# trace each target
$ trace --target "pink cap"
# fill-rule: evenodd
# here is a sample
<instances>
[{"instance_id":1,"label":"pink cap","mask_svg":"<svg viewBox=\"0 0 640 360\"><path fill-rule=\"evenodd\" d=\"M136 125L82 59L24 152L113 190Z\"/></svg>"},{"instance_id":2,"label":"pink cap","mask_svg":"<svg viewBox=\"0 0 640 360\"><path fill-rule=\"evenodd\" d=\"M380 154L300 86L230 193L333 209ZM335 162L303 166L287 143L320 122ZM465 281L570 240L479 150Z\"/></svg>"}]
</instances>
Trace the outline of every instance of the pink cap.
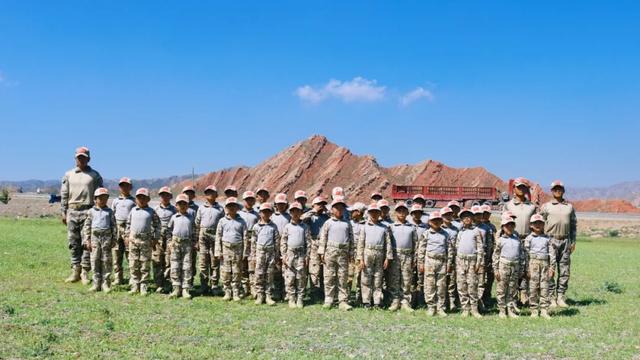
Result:
<instances>
[{"instance_id":1,"label":"pink cap","mask_svg":"<svg viewBox=\"0 0 640 360\"><path fill-rule=\"evenodd\" d=\"M515 224L515 221L511 218L502 218L501 221L501 226L511 223Z\"/></svg>"},{"instance_id":2,"label":"pink cap","mask_svg":"<svg viewBox=\"0 0 640 360\"><path fill-rule=\"evenodd\" d=\"M107 188L101 187L94 191L94 197L97 197L103 195L109 195L109 191Z\"/></svg>"},{"instance_id":3,"label":"pink cap","mask_svg":"<svg viewBox=\"0 0 640 360\"><path fill-rule=\"evenodd\" d=\"M255 193L252 191L245 191L242 196L243 200L245 200L251 198L255 198Z\"/></svg>"},{"instance_id":4,"label":"pink cap","mask_svg":"<svg viewBox=\"0 0 640 360\"><path fill-rule=\"evenodd\" d=\"M542 215L539 214L535 214L531 217L530 221L531 223L538 222L545 222L545 221Z\"/></svg>"},{"instance_id":5,"label":"pink cap","mask_svg":"<svg viewBox=\"0 0 640 360\"><path fill-rule=\"evenodd\" d=\"M358 211L363 212L366 210L366 206L364 203L360 202L357 202L352 205L350 210L353 211Z\"/></svg>"},{"instance_id":6,"label":"pink cap","mask_svg":"<svg viewBox=\"0 0 640 360\"><path fill-rule=\"evenodd\" d=\"M180 194L178 194L176 198L176 203L184 202L185 203L189 203L189 199L187 195L182 193Z\"/></svg>"},{"instance_id":7,"label":"pink cap","mask_svg":"<svg viewBox=\"0 0 640 360\"><path fill-rule=\"evenodd\" d=\"M479 206L475 205L477 206L472 206L471 208L471 212L474 214L482 214L483 212L483 211L480 206Z\"/></svg>"},{"instance_id":8,"label":"pink cap","mask_svg":"<svg viewBox=\"0 0 640 360\"><path fill-rule=\"evenodd\" d=\"M231 205L239 205L236 197L230 197L225 200L225 207Z\"/></svg>"},{"instance_id":9,"label":"pink cap","mask_svg":"<svg viewBox=\"0 0 640 360\"><path fill-rule=\"evenodd\" d=\"M334 197L334 198L338 196L344 196L344 191L342 187L334 187L332 190L332 197Z\"/></svg>"},{"instance_id":10,"label":"pink cap","mask_svg":"<svg viewBox=\"0 0 640 360\"><path fill-rule=\"evenodd\" d=\"M429 220L442 219L441 213L438 211L432 211L429 216Z\"/></svg>"},{"instance_id":11,"label":"pink cap","mask_svg":"<svg viewBox=\"0 0 640 360\"><path fill-rule=\"evenodd\" d=\"M442 215L450 213L453 213L453 211L450 207L446 206L447 207L443 207L440 211Z\"/></svg>"},{"instance_id":12,"label":"pink cap","mask_svg":"<svg viewBox=\"0 0 640 360\"><path fill-rule=\"evenodd\" d=\"M287 195L284 193L279 193L275 196L275 200L274 203L277 204L281 203L286 204L288 203L287 199Z\"/></svg>"},{"instance_id":13,"label":"pink cap","mask_svg":"<svg viewBox=\"0 0 640 360\"><path fill-rule=\"evenodd\" d=\"M425 200L425 198L423 194L417 194L413 196L413 200L422 199L420 200Z\"/></svg>"},{"instance_id":14,"label":"pink cap","mask_svg":"<svg viewBox=\"0 0 640 360\"><path fill-rule=\"evenodd\" d=\"M450 201L447 205L449 207L450 207L457 206L455 207L461 208L461 206L459 202L455 200Z\"/></svg>"},{"instance_id":15,"label":"pink cap","mask_svg":"<svg viewBox=\"0 0 640 360\"><path fill-rule=\"evenodd\" d=\"M303 209L302 205L298 202L294 202L290 205L289 210L293 209L297 209L301 210Z\"/></svg>"},{"instance_id":16,"label":"pink cap","mask_svg":"<svg viewBox=\"0 0 640 360\"><path fill-rule=\"evenodd\" d=\"M262 203L259 208L259 211L270 210L268 211L273 211L273 207L270 203L264 202L266 203Z\"/></svg>"},{"instance_id":17,"label":"pink cap","mask_svg":"<svg viewBox=\"0 0 640 360\"><path fill-rule=\"evenodd\" d=\"M183 188L181 192L184 193L189 191L193 191L195 194L195 190L194 186L187 186L183 187Z\"/></svg>"},{"instance_id":18,"label":"pink cap","mask_svg":"<svg viewBox=\"0 0 640 360\"><path fill-rule=\"evenodd\" d=\"M122 177L121 179L120 177L119 184L126 183L132 185L131 179L127 177Z\"/></svg>"},{"instance_id":19,"label":"pink cap","mask_svg":"<svg viewBox=\"0 0 640 360\"><path fill-rule=\"evenodd\" d=\"M318 196L314 198L312 202L312 205L324 203L326 204L327 202L324 197L320 196Z\"/></svg>"},{"instance_id":20,"label":"pink cap","mask_svg":"<svg viewBox=\"0 0 640 360\"><path fill-rule=\"evenodd\" d=\"M460 217L465 216L465 214L472 217L473 213L470 209L466 208L465 208L461 210L459 214Z\"/></svg>"},{"instance_id":21,"label":"pink cap","mask_svg":"<svg viewBox=\"0 0 640 360\"><path fill-rule=\"evenodd\" d=\"M424 211L423 207L419 204L412 204L410 211L412 213L417 211L421 212L425 212Z\"/></svg>"},{"instance_id":22,"label":"pink cap","mask_svg":"<svg viewBox=\"0 0 640 360\"><path fill-rule=\"evenodd\" d=\"M304 198L305 200L307 199L307 195L305 191L301 190L297 190L294 195L294 199Z\"/></svg>"},{"instance_id":23,"label":"pink cap","mask_svg":"<svg viewBox=\"0 0 640 360\"><path fill-rule=\"evenodd\" d=\"M381 193L379 192L373 192L372 194L371 192L370 198L372 199L376 197L380 197L381 198L383 197Z\"/></svg>"},{"instance_id":24,"label":"pink cap","mask_svg":"<svg viewBox=\"0 0 640 360\"><path fill-rule=\"evenodd\" d=\"M526 185L524 186L530 187L529 183L527 179L523 177L519 177L515 179L514 180L514 186L517 186L515 187L522 185Z\"/></svg>"},{"instance_id":25,"label":"pink cap","mask_svg":"<svg viewBox=\"0 0 640 360\"><path fill-rule=\"evenodd\" d=\"M377 202L379 208L382 209L384 207L388 207L389 209L389 203L386 199L382 199Z\"/></svg>"},{"instance_id":26,"label":"pink cap","mask_svg":"<svg viewBox=\"0 0 640 360\"><path fill-rule=\"evenodd\" d=\"M224 191L225 193L229 191L237 192L237 190L236 186L232 185L229 185L225 187Z\"/></svg>"},{"instance_id":27,"label":"pink cap","mask_svg":"<svg viewBox=\"0 0 640 360\"><path fill-rule=\"evenodd\" d=\"M158 194L159 195L163 193L166 193L172 195L171 189L167 186L164 186L159 189Z\"/></svg>"},{"instance_id":28,"label":"pink cap","mask_svg":"<svg viewBox=\"0 0 640 360\"><path fill-rule=\"evenodd\" d=\"M394 206L394 210L399 210L397 209L403 208L408 210L408 208L406 204L404 203L406 202L401 201L399 202Z\"/></svg>"},{"instance_id":29,"label":"pink cap","mask_svg":"<svg viewBox=\"0 0 640 360\"><path fill-rule=\"evenodd\" d=\"M380 211L380 208L376 202L372 202L368 207L367 211L369 212L374 211Z\"/></svg>"},{"instance_id":30,"label":"pink cap","mask_svg":"<svg viewBox=\"0 0 640 360\"><path fill-rule=\"evenodd\" d=\"M564 183L560 180L556 180L552 182L550 186L550 189L552 189L556 187L560 187L565 188L565 187Z\"/></svg>"},{"instance_id":31,"label":"pink cap","mask_svg":"<svg viewBox=\"0 0 640 360\"><path fill-rule=\"evenodd\" d=\"M502 219L503 218L517 218L517 216L510 211L506 211L501 214Z\"/></svg>"},{"instance_id":32,"label":"pink cap","mask_svg":"<svg viewBox=\"0 0 640 360\"><path fill-rule=\"evenodd\" d=\"M345 201L345 200L344 196L340 196L339 195L335 196L331 204L332 207L338 204L342 204L345 206L347 205Z\"/></svg>"},{"instance_id":33,"label":"pink cap","mask_svg":"<svg viewBox=\"0 0 640 360\"><path fill-rule=\"evenodd\" d=\"M83 146L78 148L77 148L75 152L75 157L84 156L88 158L90 158L90 151L88 147Z\"/></svg>"},{"instance_id":34,"label":"pink cap","mask_svg":"<svg viewBox=\"0 0 640 360\"><path fill-rule=\"evenodd\" d=\"M486 204L481 206L481 210L486 213L491 213L491 209L492 210L490 205L489 205Z\"/></svg>"},{"instance_id":35,"label":"pink cap","mask_svg":"<svg viewBox=\"0 0 640 360\"><path fill-rule=\"evenodd\" d=\"M136 196L143 195L147 197L150 197L150 194L148 189L146 188L139 188L136 192Z\"/></svg>"},{"instance_id":36,"label":"pink cap","mask_svg":"<svg viewBox=\"0 0 640 360\"><path fill-rule=\"evenodd\" d=\"M217 193L218 193L216 186L212 184L212 185L207 186L204 191L205 194L207 191L211 191Z\"/></svg>"},{"instance_id":37,"label":"pink cap","mask_svg":"<svg viewBox=\"0 0 640 360\"><path fill-rule=\"evenodd\" d=\"M256 194L260 193L261 192L265 192L269 193L269 192L266 188L262 187L261 187L256 190Z\"/></svg>"}]
</instances>

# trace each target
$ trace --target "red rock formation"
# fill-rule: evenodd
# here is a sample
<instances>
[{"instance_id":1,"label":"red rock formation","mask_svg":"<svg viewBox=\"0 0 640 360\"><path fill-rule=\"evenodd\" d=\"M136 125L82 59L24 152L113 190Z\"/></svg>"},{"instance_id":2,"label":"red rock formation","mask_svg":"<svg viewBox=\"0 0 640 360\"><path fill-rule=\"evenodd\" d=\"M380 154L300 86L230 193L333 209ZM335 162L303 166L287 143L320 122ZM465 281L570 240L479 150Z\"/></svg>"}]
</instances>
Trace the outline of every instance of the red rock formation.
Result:
<instances>
[{"instance_id":1,"label":"red rock formation","mask_svg":"<svg viewBox=\"0 0 640 360\"><path fill-rule=\"evenodd\" d=\"M590 212L599 212L622 213L640 213L640 208L635 207L633 204L628 201L619 199L592 199L588 200L581 200L573 202L574 205L577 211Z\"/></svg>"}]
</instances>

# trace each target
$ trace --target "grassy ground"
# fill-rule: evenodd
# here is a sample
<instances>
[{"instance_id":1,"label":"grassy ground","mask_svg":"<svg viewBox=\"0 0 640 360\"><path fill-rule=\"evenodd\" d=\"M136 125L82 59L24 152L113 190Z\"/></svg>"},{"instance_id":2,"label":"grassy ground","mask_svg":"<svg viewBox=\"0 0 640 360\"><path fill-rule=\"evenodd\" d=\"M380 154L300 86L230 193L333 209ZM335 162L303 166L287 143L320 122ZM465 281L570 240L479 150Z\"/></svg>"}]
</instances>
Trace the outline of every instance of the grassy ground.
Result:
<instances>
[{"instance_id":1,"label":"grassy ground","mask_svg":"<svg viewBox=\"0 0 640 360\"><path fill-rule=\"evenodd\" d=\"M124 288L110 294L88 294L86 286L64 284L62 280L68 275L65 229L57 220L24 220L0 219L0 358L56 357L101 358L113 355L119 358L198 358L220 356L226 358L343 357L388 358L437 356L475 358L640 358L640 240L579 239L577 251L574 255L573 274L569 296L573 305L550 320L525 318L501 320L493 313L481 320L461 318L455 314L446 318L427 318L424 310L411 314L359 309L346 313L335 310L322 310L319 304L300 310L290 310L281 304L273 308L254 306L249 300L238 303L225 303L218 297L196 297L192 301L170 300L165 296L153 294L146 298L129 296ZM618 294L610 290L623 290Z\"/></svg>"}]
</instances>

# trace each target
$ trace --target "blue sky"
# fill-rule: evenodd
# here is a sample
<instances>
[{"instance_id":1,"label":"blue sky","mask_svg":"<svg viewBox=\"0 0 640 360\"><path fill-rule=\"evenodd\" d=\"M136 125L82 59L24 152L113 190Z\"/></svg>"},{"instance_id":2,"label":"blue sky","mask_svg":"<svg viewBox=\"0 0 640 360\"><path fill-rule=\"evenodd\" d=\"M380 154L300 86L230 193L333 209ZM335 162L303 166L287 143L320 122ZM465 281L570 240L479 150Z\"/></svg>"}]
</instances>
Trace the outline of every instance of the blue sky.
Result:
<instances>
[{"instance_id":1,"label":"blue sky","mask_svg":"<svg viewBox=\"0 0 640 360\"><path fill-rule=\"evenodd\" d=\"M311 134L321 134L359 154L373 154L383 166L435 159L455 167L482 166L504 178L523 175L545 184L558 177L571 186L595 186L640 179L638 140L640 128L640 3L632 1L532 2L454 1L398 2L228 2L2 1L0 7L0 154L3 164L0 180L59 178L73 163L73 150L82 144L91 147L94 165L106 177L156 177L206 171L237 165L253 165Z\"/></svg>"}]
</instances>

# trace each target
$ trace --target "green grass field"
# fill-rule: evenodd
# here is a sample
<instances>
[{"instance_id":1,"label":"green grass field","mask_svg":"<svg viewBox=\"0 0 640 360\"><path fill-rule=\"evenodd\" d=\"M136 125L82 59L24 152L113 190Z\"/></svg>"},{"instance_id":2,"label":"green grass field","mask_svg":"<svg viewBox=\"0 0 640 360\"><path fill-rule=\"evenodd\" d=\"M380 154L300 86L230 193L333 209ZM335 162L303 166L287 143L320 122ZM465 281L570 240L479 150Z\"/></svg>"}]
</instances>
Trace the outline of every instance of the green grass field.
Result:
<instances>
[{"instance_id":1,"label":"green grass field","mask_svg":"<svg viewBox=\"0 0 640 360\"><path fill-rule=\"evenodd\" d=\"M619 359L640 357L640 240L602 239L580 239L573 260L571 288L568 294L572 307L555 314L552 320L522 318L501 320L494 313L479 320L471 318L462 319L456 313L446 318L428 318L423 309L412 314L358 309L347 313L336 310L322 310L320 305L311 305L302 310L291 310L281 303L277 307L256 306L248 300L237 303L225 303L218 297L197 297L192 300L169 300L165 295L129 296L124 287L110 294L89 294L87 285L62 283L69 271L65 228L56 220L24 220L0 219L0 359L40 357L73 358L199 358L219 356L226 358L330 357L387 358L410 357L419 359L434 356L474 358L604 358Z\"/></svg>"}]
</instances>

